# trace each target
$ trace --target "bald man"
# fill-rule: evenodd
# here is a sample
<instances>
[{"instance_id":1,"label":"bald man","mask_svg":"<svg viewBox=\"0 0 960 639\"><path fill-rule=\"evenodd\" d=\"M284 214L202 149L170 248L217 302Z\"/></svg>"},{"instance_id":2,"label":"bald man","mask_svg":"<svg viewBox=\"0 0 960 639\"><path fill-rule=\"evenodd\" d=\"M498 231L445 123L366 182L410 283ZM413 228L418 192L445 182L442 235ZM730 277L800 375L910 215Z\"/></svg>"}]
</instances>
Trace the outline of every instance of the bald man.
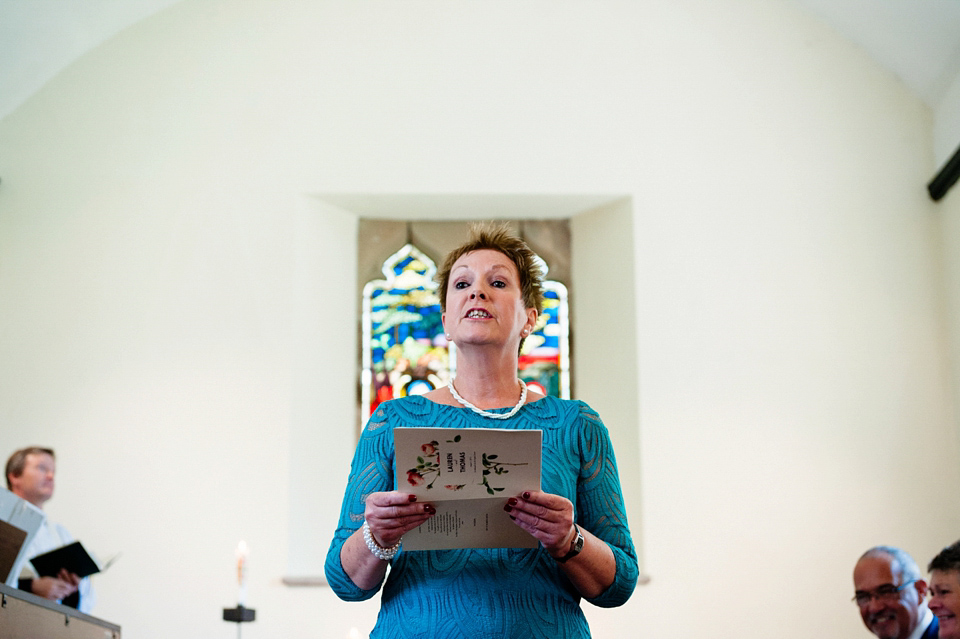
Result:
<instances>
[{"instance_id":1,"label":"bald man","mask_svg":"<svg viewBox=\"0 0 960 639\"><path fill-rule=\"evenodd\" d=\"M855 591L854 600L858 606L864 625L880 639L937 639L938 623L926 604L927 585L915 561L903 550L888 546L877 546L866 551L857 562L853 575Z\"/></svg>"}]
</instances>

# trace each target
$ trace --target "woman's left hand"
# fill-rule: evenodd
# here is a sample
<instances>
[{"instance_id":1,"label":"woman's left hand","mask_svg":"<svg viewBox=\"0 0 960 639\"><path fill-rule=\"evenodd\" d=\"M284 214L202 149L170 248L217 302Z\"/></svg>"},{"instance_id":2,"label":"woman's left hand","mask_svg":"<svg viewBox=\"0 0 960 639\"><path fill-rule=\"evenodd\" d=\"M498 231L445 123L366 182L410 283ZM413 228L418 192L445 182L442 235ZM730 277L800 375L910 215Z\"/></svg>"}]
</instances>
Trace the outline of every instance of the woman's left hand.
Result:
<instances>
[{"instance_id":1,"label":"woman's left hand","mask_svg":"<svg viewBox=\"0 0 960 639\"><path fill-rule=\"evenodd\" d=\"M539 491L528 491L519 496L509 499L504 507L516 524L536 538L552 557L561 557L567 553L576 534L574 527L573 504L567 498Z\"/></svg>"}]
</instances>

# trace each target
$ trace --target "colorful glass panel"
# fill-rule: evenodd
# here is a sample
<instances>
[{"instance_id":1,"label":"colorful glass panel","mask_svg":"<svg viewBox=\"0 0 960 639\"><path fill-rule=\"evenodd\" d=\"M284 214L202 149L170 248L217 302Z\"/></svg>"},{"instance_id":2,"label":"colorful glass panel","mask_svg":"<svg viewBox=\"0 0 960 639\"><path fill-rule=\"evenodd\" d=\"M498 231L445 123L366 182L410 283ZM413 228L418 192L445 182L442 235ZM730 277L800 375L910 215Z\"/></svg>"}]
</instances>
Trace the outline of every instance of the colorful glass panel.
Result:
<instances>
[{"instance_id":1,"label":"colorful glass panel","mask_svg":"<svg viewBox=\"0 0 960 639\"><path fill-rule=\"evenodd\" d=\"M545 394L568 399L570 395L569 356L569 330L567 289L562 283L546 280L544 284L544 308L533 333L524 341L518 364L520 378L531 388ZM545 274L547 265L542 264Z\"/></svg>"},{"instance_id":2,"label":"colorful glass panel","mask_svg":"<svg viewBox=\"0 0 960 639\"><path fill-rule=\"evenodd\" d=\"M432 260L412 245L407 244L384 262L382 270L386 279L371 281L365 285L363 295L363 346L362 401L365 417L370 415L379 403L391 398L425 393L447 383L449 376L449 355L441 321L442 312L434 280L436 267Z\"/></svg>"}]
</instances>

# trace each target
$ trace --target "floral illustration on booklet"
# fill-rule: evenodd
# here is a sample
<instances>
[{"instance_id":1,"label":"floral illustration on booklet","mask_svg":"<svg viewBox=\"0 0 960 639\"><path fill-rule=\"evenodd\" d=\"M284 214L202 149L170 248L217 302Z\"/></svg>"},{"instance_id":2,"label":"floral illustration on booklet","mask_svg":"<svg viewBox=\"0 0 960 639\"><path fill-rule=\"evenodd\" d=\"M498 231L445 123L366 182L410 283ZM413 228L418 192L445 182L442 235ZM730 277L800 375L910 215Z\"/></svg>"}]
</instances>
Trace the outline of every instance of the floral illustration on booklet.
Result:
<instances>
[{"instance_id":1,"label":"floral illustration on booklet","mask_svg":"<svg viewBox=\"0 0 960 639\"><path fill-rule=\"evenodd\" d=\"M425 487L427 489L432 489L434 484L443 473L441 462L440 444L435 439L421 446L422 455L417 457L417 466L407 470L407 482L412 486L420 486L429 480ZM508 466L514 466L527 465L527 463L515 463L501 462L498 455L482 453L482 481L477 484L483 486L490 495L503 491L504 487L492 486L487 479L491 475L502 475L509 472ZM443 487L448 490L455 491L463 489L467 484L447 484ZM451 440L447 440L446 443L458 443L462 437L458 435Z\"/></svg>"}]
</instances>

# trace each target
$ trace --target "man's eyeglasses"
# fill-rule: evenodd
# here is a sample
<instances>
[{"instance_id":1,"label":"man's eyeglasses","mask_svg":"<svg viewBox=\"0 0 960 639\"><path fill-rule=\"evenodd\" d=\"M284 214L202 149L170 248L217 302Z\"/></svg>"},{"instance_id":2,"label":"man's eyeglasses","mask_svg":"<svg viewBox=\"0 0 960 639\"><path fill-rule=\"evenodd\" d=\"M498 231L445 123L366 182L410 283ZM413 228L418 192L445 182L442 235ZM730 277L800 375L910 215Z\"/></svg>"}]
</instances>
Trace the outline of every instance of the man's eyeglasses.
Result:
<instances>
[{"instance_id":1,"label":"man's eyeglasses","mask_svg":"<svg viewBox=\"0 0 960 639\"><path fill-rule=\"evenodd\" d=\"M852 600L859 606L866 606L875 598L878 602L887 603L891 603L899 599L900 594L903 589L917 581L917 579L912 579L899 586L895 586L891 584L886 584L879 587L873 591L858 591L854 596Z\"/></svg>"}]
</instances>

